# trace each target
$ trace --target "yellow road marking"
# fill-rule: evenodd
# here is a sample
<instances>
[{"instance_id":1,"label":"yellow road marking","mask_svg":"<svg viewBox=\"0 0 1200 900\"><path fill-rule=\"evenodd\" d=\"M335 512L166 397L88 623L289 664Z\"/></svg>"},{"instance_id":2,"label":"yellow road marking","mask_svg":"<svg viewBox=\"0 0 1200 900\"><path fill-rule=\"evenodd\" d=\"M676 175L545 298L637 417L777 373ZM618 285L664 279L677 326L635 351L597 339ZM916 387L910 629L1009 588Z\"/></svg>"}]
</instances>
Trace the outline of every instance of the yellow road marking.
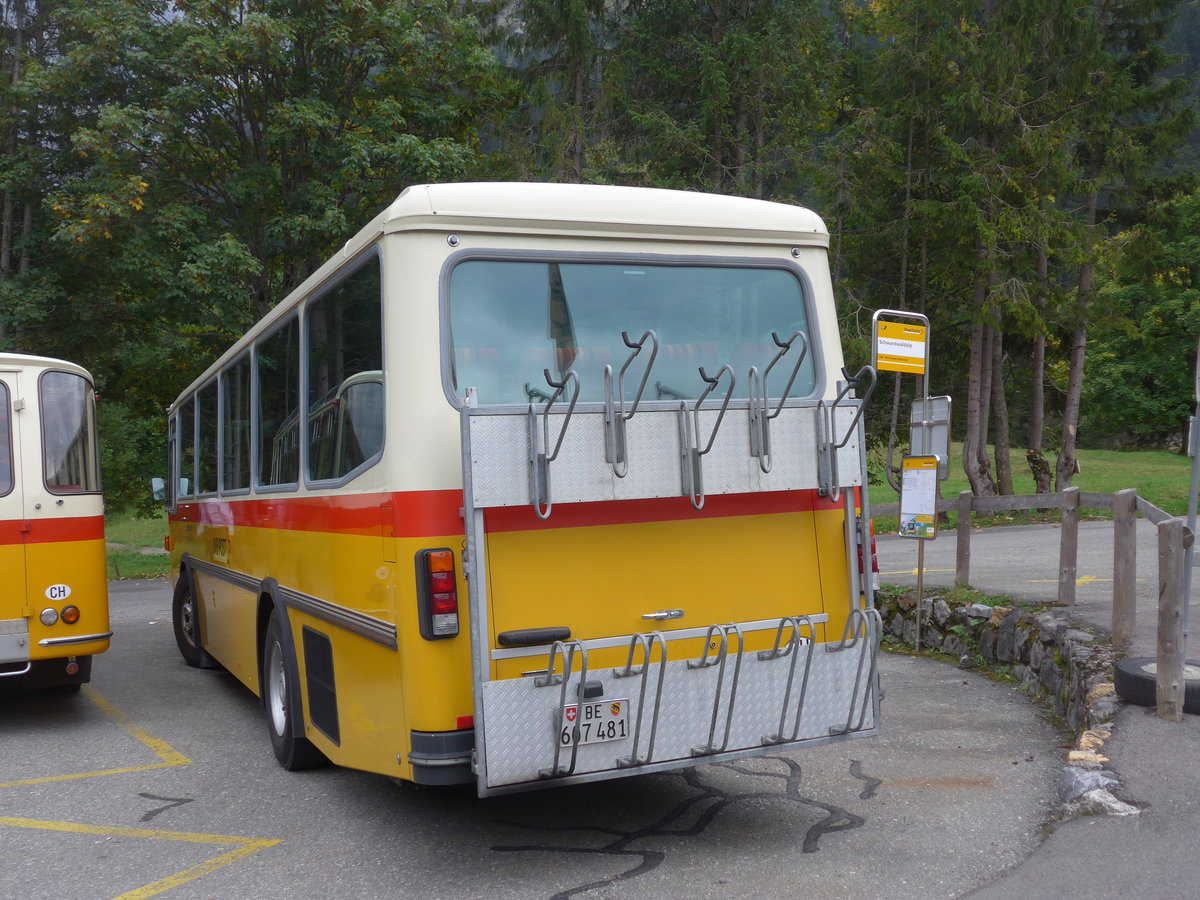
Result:
<instances>
[{"instance_id":1,"label":"yellow road marking","mask_svg":"<svg viewBox=\"0 0 1200 900\"><path fill-rule=\"evenodd\" d=\"M154 738L128 720L124 713L110 703L90 685L85 685L83 690L90 700L115 721L129 734L148 748L167 764L174 765L186 765L192 761L164 741Z\"/></svg>"},{"instance_id":2,"label":"yellow road marking","mask_svg":"<svg viewBox=\"0 0 1200 900\"><path fill-rule=\"evenodd\" d=\"M914 576L918 574L918 570L915 568L907 570L884 572L878 573L882 576L909 575ZM927 568L923 570L926 574L939 572L943 573L957 571L953 568L941 569L935 569Z\"/></svg>"},{"instance_id":3,"label":"yellow road marking","mask_svg":"<svg viewBox=\"0 0 1200 900\"><path fill-rule=\"evenodd\" d=\"M1097 576L1085 575L1076 579L1076 585L1085 585L1095 583L1108 583L1113 580L1110 578L1101 578ZM1026 583L1040 583L1055 584L1059 583L1059 579L1030 579Z\"/></svg>"},{"instance_id":4,"label":"yellow road marking","mask_svg":"<svg viewBox=\"0 0 1200 900\"><path fill-rule=\"evenodd\" d=\"M191 764L191 760L164 741L153 737L129 720L124 713L108 701L90 685L84 685L82 691L98 708L112 719L128 734L141 743L162 760L160 763L87 772L19 780L0 783L0 788L64 781L151 770Z\"/></svg>"},{"instance_id":5,"label":"yellow road marking","mask_svg":"<svg viewBox=\"0 0 1200 900\"><path fill-rule=\"evenodd\" d=\"M94 826L67 822L6 817L0 817L0 826L80 834L127 837L214 845L237 844L234 850L119 896L116 900L142 900L156 895L211 873L236 861L283 842L281 839L259 839L236 836L134 828L122 826Z\"/></svg>"}]
</instances>

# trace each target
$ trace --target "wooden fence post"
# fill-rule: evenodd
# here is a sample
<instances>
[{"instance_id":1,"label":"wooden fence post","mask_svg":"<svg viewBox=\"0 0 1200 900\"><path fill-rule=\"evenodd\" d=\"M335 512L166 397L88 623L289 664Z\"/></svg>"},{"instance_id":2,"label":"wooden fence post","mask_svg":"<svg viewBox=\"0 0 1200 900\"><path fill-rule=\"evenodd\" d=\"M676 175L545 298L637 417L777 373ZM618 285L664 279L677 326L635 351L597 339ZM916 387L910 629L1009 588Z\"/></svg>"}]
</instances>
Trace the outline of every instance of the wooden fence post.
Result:
<instances>
[{"instance_id":1,"label":"wooden fence post","mask_svg":"<svg viewBox=\"0 0 1200 900\"><path fill-rule=\"evenodd\" d=\"M1185 697L1183 634L1184 558L1183 541L1184 523L1180 518L1171 518L1158 525L1159 601L1157 652L1156 698L1158 716L1172 722L1182 722Z\"/></svg>"},{"instance_id":2,"label":"wooden fence post","mask_svg":"<svg viewBox=\"0 0 1200 900\"><path fill-rule=\"evenodd\" d=\"M1114 494L1114 505L1113 596L1112 633L1114 646L1120 649L1134 638L1136 631L1136 564L1137 544L1136 529L1137 525L1136 506L1137 495L1135 489L1125 489Z\"/></svg>"},{"instance_id":3,"label":"wooden fence post","mask_svg":"<svg viewBox=\"0 0 1200 900\"><path fill-rule=\"evenodd\" d=\"M1058 606L1073 606L1075 602L1077 571L1078 528L1079 523L1080 489L1073 486L1062 491L1064 503L1061 520L1060 565L1060 572L1058 596Z\"/></svg>"},{"instance_id":4,"label":"wooden fence post","mask_svg":"<svg viewBox=\"0 0 1200 900\"><path fill-rule=\"evenodd\" d=\"M963 587L969 585L971 525L971 517L973 501L973 495L971 491L961 491L958 500L958 517L957 530L955 587Z\"/></svg>"}]
</instances>

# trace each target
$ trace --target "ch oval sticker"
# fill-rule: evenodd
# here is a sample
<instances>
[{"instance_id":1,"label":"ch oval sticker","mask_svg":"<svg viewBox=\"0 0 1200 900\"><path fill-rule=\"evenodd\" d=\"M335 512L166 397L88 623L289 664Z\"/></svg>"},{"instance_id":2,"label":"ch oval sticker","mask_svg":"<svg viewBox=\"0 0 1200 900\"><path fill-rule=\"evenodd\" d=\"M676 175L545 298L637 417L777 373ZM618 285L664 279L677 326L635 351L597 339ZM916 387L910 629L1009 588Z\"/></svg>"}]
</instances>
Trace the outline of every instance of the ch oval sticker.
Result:
<instances>
[{"instance_id":1,"label":"ch oval sticker","mask_svg":"<svg viewBox=\"0 0 1200 900\"><path fill-rule=\"evenodd\" d=\"M47 587L44 593L47 599L54 601L59 601L67 599L72 593L70 586L65 584L56 584Z\"/></svg>"}]
</instances>

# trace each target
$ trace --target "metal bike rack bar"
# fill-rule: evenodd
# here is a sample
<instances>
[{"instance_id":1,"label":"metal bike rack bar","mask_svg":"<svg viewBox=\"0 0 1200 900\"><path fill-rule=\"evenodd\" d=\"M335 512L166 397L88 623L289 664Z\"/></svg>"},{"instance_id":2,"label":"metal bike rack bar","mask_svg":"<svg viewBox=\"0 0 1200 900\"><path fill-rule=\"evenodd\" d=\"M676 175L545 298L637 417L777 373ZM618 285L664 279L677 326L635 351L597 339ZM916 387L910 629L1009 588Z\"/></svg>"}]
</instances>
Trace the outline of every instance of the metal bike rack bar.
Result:
<instances>
[{"instance_id":1,"label":"metal bike rack bar","mask_svg":"<svg viewBox=\"0 0 1200 900\"><path fill-rule=\"evenodd\" d=\"M638 633L632 636L626 665L624 669L614 669L613 674L615 678L640 677L638 711L634 728L630 756L616 759L618 768L626 768L646 764L653 759L655 741L659 719L667 659L667 640L660 631L649 634ZM660 657L649 739L645 756L639 756L639 751L652 653L656 645L660 651ZM639 646L642 650L643 662L641 666L634 667L635 652Z\"/></svg>"},{"instance_id":2,"label":"metal bike rack bar","mask_svg":"<svg viewBox=\"0 0 1200 900\"><path fill-rule=\"evenodd\" d=\"M615 475L623 479L628 469L625 425L636 412L659 350L659 340L654 330L647 330L638 342L632 342L627 332L622 332L622 341L633 351L620 369L617 388L618 401L614 400L613 371L610 365L604 366L606 461L611 464ZM631 407L626 411L624 381L626 372L649 339L651 343L651 353Z\"/></svg>"},{"instance_id":3,"label":"metal bike rack bar","mask_svg":"<svg viewBox=\"0 0 1200 900\"><path fill-rule=\"evenodd\" d=\"M561 685L557 720L561 722L568 705L567 693L577 653L582 659L577 691L581 692L587 681L587 650L579 640L567 642L556 641L550 649L546 675L533 679L536 687ZM554 729L554 755L552 768L539 770L539 778L563 777L573 773L576 765L581 731L578 715L571 731L571 755L569 765L561 769L559 764L562 746L558 729ZM560 655L563 659L563 671L561 675L554 675L556 657ZM577 710L582 701L582 697L577 697Z\"/></svg>"},{"instance_id":4,"label":"metal bike rack bar","mask_svg":"<svg viewBox=\"0 0 1200 900\"><path fill-rule=\"evenodd\" d=\"M877 372L870 366L863 366L854 377L844 382L835 400L828 406L823 400L818 402L816 420L818 432L817 438L819 454L820 481L819 494L829 496L835 502L841 498L841 488L838 467L838 451L845 446L853 435L877 384ZM857 406L856 411L840 441L835 441L836 411L850 391L858 388L865 378L869 384Z\"/></svg>"},{"instance_id":5,"label":"metal bike rack bar","mask_svg":"<svg viewBox=\"0 0 1200 900\"><path fill-rule=\"evenodd\" d=\"M758 660L767 661L791 657L791 661L777 733L763 736L763 744L775 744L797 740L811 671L815 641L815 625L807 615L781 618L773 649L758 652ZM785 728L801 647L806 647L805 664L796 707L795 719L790 737L785 737ZM781 647L780 643L785 631L790 627L787 644ZM808 631L807 640L801 636L801 629L806 627Z\"/></svg>"},{"instance_id":6,"label":"metal bike rack bar","mask_svg":"<svg viewBox=\"0 0 1200 900\"><path fill-rule=\"evenodd\" d=\"M542 408L540 415L542 422L540 441L538 423L539 414L536 404L530 402L528 415L529 439L529 476L531 505L539 519L544 520L549 518L552 506L550 498L549 463L556 459L560 450L580 393L579 377L573 368L568 370L561 382L555 382L551 377L549 369L544 369L544 376L549 386L555 390ZM550 451L549 426L549 414L552 407L562 396L568 383L574 381L575 391L569 402L568 408L552 452Z\"/></svg>"},{"instance_id":7,"label":"metal bike rack bar","mask_svg":"<svg viewBox=\"0 0 1200 900\"><path fill-rule=\"evenodd\" d=\"M879 612L873 608L853 610L847 620L842 640L838 645L826 645L827 652L840 652L858 647L860 648L854 685L851 695L849 713L844 727L830 727L830 734L846 734L863 729L868 705L874 698L879 641L882 629L882 620ZM859 703L860 685L862 689L862 702L858 714L858 721L854 725L855 711ZM863 681L864 664L869 662L865 685Z\"/></svg>"},{"instance_id":8,"label":"metal bike rack bar","mask_svg":"<svg viewBox=\"0 0 1200 900\"><path fill-rule=\"evenodd\" d=\"M770 448L770 421L779 415L807 354L809 347L807 337L801 332L796 332L784 343L774 331L772 337L779 350L763 372L760 380L757 366L750 367L748 388L749 400L749 422L751 455L757 458L762 472L769 473L771 469ZM800 354L774 412L769 414L768 378L772 370L782 357L788 353L798 337L802 342Z\"/></svg>"},{"instance_id":9,"label":"metal bike rack bar","mask_svg":"<svg viewBox=\"0 0 1200 900\"><path fill-rule=\"evenodd\" d=\"M723 365L715 377L708 376L703 366L699 368L700 378L708 385L689 411L687 401L681 402L679 409L680 445L682 477L682 493L687 496L696 510L702 509L705 501L701 461L702 457L710 452L723 420L735 387L736 379L731 365ZM701 450L699 414L703 403L713 391L725 372L728 372L730 383L711 433Z\"/></svg>"},{"instance_id":10,"label":"metal bike rack bar","mask_svg":"<svg viewBox=\"0 0 1200 900\"><path fill-rule=\"evenodd\" d=\"M707 745L692 747L692 755L699 756L723 752L728 744L736 702L738 685L740 677L744 639L740 628L735 622L724 625L710 625L705 642L705 651L702 659L688 661L687 668L695 669L719 665L717 682L714 694L713 709ZM727 707L723 738L719 747L715 741L715 737L729 651L728 638L731 633L737 636L737 646L734 669ZM710 659L710 644L717 635L720 639L717 657Z\"/></svg>"}]
</instances>

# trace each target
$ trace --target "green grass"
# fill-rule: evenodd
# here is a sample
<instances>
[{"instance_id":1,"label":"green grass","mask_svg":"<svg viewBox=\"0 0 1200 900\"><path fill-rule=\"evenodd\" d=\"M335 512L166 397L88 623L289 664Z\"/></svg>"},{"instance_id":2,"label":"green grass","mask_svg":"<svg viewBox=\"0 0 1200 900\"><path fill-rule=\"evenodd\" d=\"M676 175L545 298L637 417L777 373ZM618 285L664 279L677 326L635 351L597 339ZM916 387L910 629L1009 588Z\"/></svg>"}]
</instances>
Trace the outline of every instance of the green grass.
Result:
<instances>
[{"instance_id":1,"label":"green grass","mask_svg":"<svg viewBox=\"0 0 1200 900\"><path fill-rule=\"evenodd\" d=\"M106 515L107 568L109 578L145 578L166 575L169 569L169 558L163 551L163 538L168 532L165 512L152 517L138 517L131 514L113 513Z\"/></svg>"},{"instance_id":2,"label":"green grass","mask_svg":"<svg viewBox=\"0 0 1200 900\"><path fill-rule=\"evenodd\" d=\"M1187 456L1163 451L1133 451L1081 450L1077 453L1080 471L1072 481L1081 491L1110 494L1128 488L1134 488L1140 496L1172 515L1186 516L1192 462ZM951 449L949 476L941 485L941 497L952 498L971 487L962 469L962 444L954 443ZM1036 491L1022 448L1013 448L1011 452L1014 493L1030 494ZM987 519L986 524L1018 524L1059 520L1058 512L1045 515L1030 511L998 514ZM871 500L873 504L897 502L899 496L886 483L871 485ZM876 521L877 529L883 534L895 529L894 517L881 518ZM1111 514L1084 510L1085 517L1106 517ZM1057 457L1048 453L1047 458L1052 470ZM956 523L956 513L951 513L951 528Z\"/></svg>"}]
</instances>

